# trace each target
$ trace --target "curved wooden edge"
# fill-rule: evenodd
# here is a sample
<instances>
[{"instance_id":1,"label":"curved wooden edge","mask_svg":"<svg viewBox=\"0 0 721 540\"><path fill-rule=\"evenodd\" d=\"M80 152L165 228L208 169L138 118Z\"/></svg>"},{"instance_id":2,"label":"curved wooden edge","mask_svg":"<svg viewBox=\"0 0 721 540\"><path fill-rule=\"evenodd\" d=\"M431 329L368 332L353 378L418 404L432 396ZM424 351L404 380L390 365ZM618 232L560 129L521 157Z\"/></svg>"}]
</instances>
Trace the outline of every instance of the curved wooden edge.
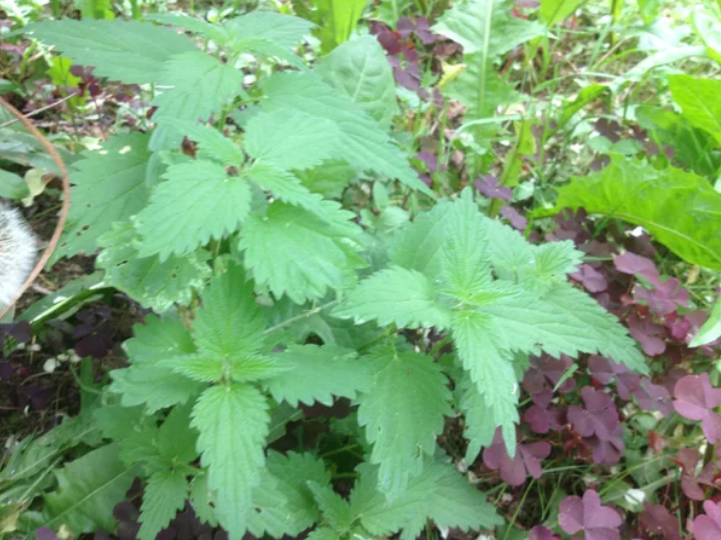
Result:
<instances>
[{"instance_id":1,"label":"curved wooden edge","mask_svg":"<svg viewBox=\"0 0 721 540\"><path fill-rule=\"evenodd\" d=\"M58 152L39 130L24 116L14 107L0 96L0 104L14 116L18 121L22 123L39 142L49 154L61 173L63 199L58 221L52 236L43 254L37 262L31 273L14 298L0 313L0 320L11 310L14 305L37 278L47 263L50 257L56 248L64 228L68 215L70 203L70 181L66 166Z\"/></svg>"}]
</instances>

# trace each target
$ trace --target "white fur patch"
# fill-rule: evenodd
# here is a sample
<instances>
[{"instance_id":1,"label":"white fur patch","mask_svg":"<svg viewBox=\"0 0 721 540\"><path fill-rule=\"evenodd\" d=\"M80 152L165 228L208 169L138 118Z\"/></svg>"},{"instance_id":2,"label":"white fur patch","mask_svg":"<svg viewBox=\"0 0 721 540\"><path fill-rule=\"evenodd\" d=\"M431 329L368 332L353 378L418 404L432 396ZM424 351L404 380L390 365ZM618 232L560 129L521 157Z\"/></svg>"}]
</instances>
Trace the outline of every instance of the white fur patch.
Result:
<instances>
[{"instance_id":1,"label":"white fur patch","mask_svg":"<svg viewBox=\"0 0 721 540\"><path fill-rule=\"evenodd\" d=\"M37 245L35 238L20 214L17 210L7 207L0 203L0 308L7 306L13 299L31 272L36 259Z\"/></svg>"}]
</instances>

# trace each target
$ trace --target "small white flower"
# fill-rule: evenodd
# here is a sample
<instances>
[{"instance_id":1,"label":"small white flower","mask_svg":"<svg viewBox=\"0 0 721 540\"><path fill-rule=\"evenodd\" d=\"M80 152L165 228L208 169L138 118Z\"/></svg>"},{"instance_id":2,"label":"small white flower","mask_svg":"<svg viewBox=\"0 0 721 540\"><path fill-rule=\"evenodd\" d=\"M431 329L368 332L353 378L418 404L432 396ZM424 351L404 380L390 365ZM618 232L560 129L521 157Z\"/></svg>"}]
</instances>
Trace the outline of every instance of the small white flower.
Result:
<instances>
[{"instance_id":1,"label":"small white flower","mask_svg":"<svg viewBox=\"0 0 721 540\"><path fill-rule=\"evenodd\" d=\"M45 361L43 365L43 370L47 373L53 373L58 366L59 366L59 362L54 358L50 358Z\"/></svg>"}]
</instances>

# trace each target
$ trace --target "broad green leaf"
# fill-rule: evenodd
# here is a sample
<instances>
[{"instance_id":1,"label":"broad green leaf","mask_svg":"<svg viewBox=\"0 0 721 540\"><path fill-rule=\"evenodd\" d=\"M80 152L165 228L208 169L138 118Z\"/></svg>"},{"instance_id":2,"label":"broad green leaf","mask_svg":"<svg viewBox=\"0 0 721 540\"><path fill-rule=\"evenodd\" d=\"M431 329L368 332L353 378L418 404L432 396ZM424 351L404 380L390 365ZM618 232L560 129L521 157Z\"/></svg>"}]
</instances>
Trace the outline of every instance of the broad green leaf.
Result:
<instances>
[{"instance_id":1,"label":"broad green leaf","mask_svg":"<svg viewBox=\"0 0 721 540\"><path fill-rule=\"evenodd\" d=\"M674 101L681 107L683 114L693 125L706 131L715 137L719 144L721 144L721 102L718 98L721 93L721 81L710 79L697 78L687 75L671 75L669 79L669 86Z\"/></svg>"},{"instance_id":2,"label":"broad green leaf","mask_svg":"<svg viewBox=\"0 0 721 540\"><path fill-rule=\"evenodd\" d=\"M188 486L185 474L181 471L171 469L167 469L155 473L150 477L144 492L140 518L141 527L138 532L138 539L143 540L154 540L157 536L169 523L184 506L188 491Z\"/></svg>"},{"instance_id":3,"label":"broad green leaf","mask_svg":"<svg viewBox=\"0 0 721 540\"><path fill-rule=\"evenodd\" d=\"M245 127L244 147L248 154L264 163L276 166L282 169L307 169L318 165L338 152L338 144L341 134L335 123L330 120L298 111L277 110L272 112L262 112L252 117Z\"/></svg>"},{"instance_id":4,"label":"broad green leaf","mask_svg":"<svg viewBox=\"0 0 721 540\"><path fill-rule=\"evenodd\" d=\"M423 213L412 223L403 229L392 239L389 251L389 259L391 263L408 269L420 272L433 282L441 278L443 248L446 238L445 228L448 221L452 218L453 206L449 201L441 201L428 212Z\"/></svg>"},{"instance_id":5,"label":"broad green leaf","mask_svg":"<svg viewBox=\"0 0 721 540\"><path fill-rule=\"evenodd\" d=\"M322 59L315 71L327 82L345 93L351 101L363 110L385 130L389 129L393 118L398 112L393 74L384 51L376 38L372 36L361 36L345 42Z\"/></svg>"},{"instance_id":6,"label":"broad green leaf","mask_svg":"<svg viewBox=\"0 0 721 540\"><path fill-rule=\"evenodd\" d=\"M243 150L227 137L226 137L218 130L211 126L185 120L176 120L172 118L165 118L163 121L164 125L169 126L196 142L205 156L210 157L225 165L239 167L245 160L245 156Z\"/></svg>"},{"instance_id":7,"label":"broad green leaf","mask_svg":"<svg viewBox=\"0 0 721 540\"><path fill-rule=\"evenodd\" d=\"M68 217L68 223L61 239L58 251L54 258L69 257L81 252L91 255L98 249L98 238L105 233L110 232L115 222L127 221L147 204L149 194L145 184L145 175L150 154L147 149L148 136L139 132L110 137L104 144L102 149L85 153L83 159L74 164L75 171L70 174L72 185L71 193L72 201Z\"/></svg>"},{"instance_id":8,"label":"broad green leaf","mask_svg":"<svg viewBox=\"0 0 721 540\"><path fill-rule=\"evenodd\" d=\"M503 523L503 519L496 514L492 506L485 501L485 495L470 484L451 465L434 462L427 460L424 466L424 474L411 479L407 488L400 498L389 502L376 488L377 482L377 468L364 464L359 467L360 477L350 495L350 502L353 513L367 531L376 536L388 536L402 528L401 540L412 540L422 532L428 518L433 519L438 525L457 527L465 529L490 529Z\"/></svg>"},{"instance_id":9,"label":"broad green leaf","mask_svg":"<svg viewBox=\"0 0 721 540\"><path fill-rule=\"evenodd\" d=\"M197 516L200 521L208 524L214 527L218 525L217 517L214 506L215 506L213 493L208 483L208 472L203 472L195 476L191 486L190 497L190 501Z\"/></svg>"},{"instance_id":10,"label":"broad green leaf","mask_svg":"<svg viewBox=\"0 0 721 540\"><path fill-rule=\"evenodd\" d=\"M515 451L516 429L515 425L519 420L517 407L520 391L513 366L511 349L503 346L512 340L514 334L503 327L504 322L483 312L466 310L457 313L452 325L454 342L460 359L464 367L470 374L471 379L476 386L477 391L482 395L489 415L495 427L501 426L507 450ZM484 438L476 432L474 438ZM504 340L504 332L509 332ZM541 318L536 315L535 320Z\"/></svg>"},{"instance_id":11,"label":"broad green leaf","mask_svg":"<svg viewBox=\"0 0 721 540\"><path fill-rule=\"evenodd\" d=\"M331 345L318 346L310 345L291 345L285 352L275 355L281 363L288 366L288 370L268 380L266 384L271 395L278 402L285 401L296 408L300 402L310 406L316 401L329 406L333 403L334 396L354 399L358 391L366 389L370 381L370 371L366 362L358 359L354 351Z\"/></svg>"},{"instance_id":12,"label":"broad green leaf","mask_svg":"<svg viewBox=\"0 0 721 540\"><path fill-rule=\"evenodd\" d=\"M322 513L324 521L334 530L341 534L349 530L353 521L352 511L350 505L346 500L333 490L330 485L320 485L312 480L308 486L312 492L318 507Z\"/></svg>"},{"instance_id":13,"label":"broad green leaf","mask_svg":"<svg viewBox=\"0 0 721 540\"><path fill-rule=\"evenodd\" d=\"M368 0L312 0L312 3L327 17L319 31L319 35L321 39L322 48L322 52L326 53L338 45L342 44L348 40L356 26L362 15Z\"/></svg>"},{"instance_id":14,"label":"broad green leaf","mask_svg":"<svg viewBox=\"0 0 721 540\"><path fill-rule=\"evenodd\" d=\"M164 13L146 14L144 19L186 30L193 33L200 34L215 41L219 44L223 44L227 42L229 38L227 30L222 26L218 24L214 24L198 18L178 12Z\"/></svg>"},{"instance_id":15,"label":"broad green leaf","mask_svg":"<svg viewBox=\"0 0 721 540\"><path fill-rule=\"evenodd\" d=\"M721 63L721 19L714 14L710 14L700 10L694 10L694 26L706 45L708 54L718 62Z\"/></svg>"},{"instance_id":16,"label":"broad green leaf","mask_svg":"<svg viewBox=\"0 0 721 540\"><path fill-rule=\"evenodd\" d=\"M199 430L198 450L201 454L201 464L208 469L209 487L217 492L216 511L220 523L228 532L231 540L240 540L248 525L248 515L252 508L252 489L260 483L265 460L263 449L269 421L267 400L258 390L250 386L236 383L223 386L214 386L205 390L195 405L192 425Z\"/></svg>"},{"instance_id":17,"label":"broad green leaf","mask_svg":"<svg viewBox=\"0 0 721 540\"><path fill-rule=\"evenodd\" d=\"M210 257L208 251L200 250L181 256L172 256L161 262L158 256L139 257L138 250L140 243L139 235L131 224L115 224L114 230L103 235L98 242L103 248L96 261L97 267L105 270L103 281L105 285L114 287L127 294L142 305L161 313L168 310L176 303L187 306L193 298L193 291L201 291L212 272L207 262Z\"/></svg>"},{"instance_id":18,"label":"broad green leaf","mask_svg":"<svg viewBox=\"0 0 721 540\"><path fill-rule=\"evenodd\" d=\"M362 281L359 286L351 291L346 302L334 310L333 315L342 318L352 318L359 324L373 319L383 326L394 324L402 328L435 327L439 329L449 328L450 322L450 309L438 301L438 292L431 281L418 271L410 270L397 266L392 267L375 273L370 277Z\"/></svg>"},{"instance_id":19,"label":"broad green leaf","mask_svg":"<svg viewBox=\"0 0 721 540\"><path fill-rule=\"evenodd\" d=\"M252 41L256 43L262 41L275 44L281 48L290 50L298 45L302 39L310 34L313 23L303 19L270 11L256 10L244 15L224 21L223 26L234 41L236 49L243 50L244 43Z\"/></svg>"},{"instance_id":20,"label":"broad green leaf","mask_svg":"<svg viewBox=\"0 0 721 540\"><path fill-rule=\"evenodd\" d=\"M267 462L268 471L277 479L280 488L287 498L289 507L281 509L287 515L285 529L287 534L298 534L318 520L318 509L309 485L311 483L322 486L330 486L331 476L327 470L323 460L309 453L302 453L290 452L283 454L271 451L268 455Z\"/></svg>"},{"instance_id":21,"label":"broad green leaf","mask_svg":"<svg viewBox=\"0 0 721 540\"><path fill-rule=\"evenodd\" d=\"M335 159L344 159L361 170L366 170L397 179L411 188L433 195L428 187L419 180L418 176L410 166L402 151L391 142L389 136L381 129L375 121L336 89L316 76L308 73L285 72L273 75L260 84L266 98L261 103L261 107L269 111L302 112L335 123L340 134L337 144L338 152Z\"/></svg>"},{"instance_id":22,"label":"broad green leaf","mask_svg":"<svg viewBox=\"0 0 721 540\"><path fill-rule=\"evenodd\" d=\"M252 499L253 507L248 517L248 532L259 539L267 534L275 538L280 538L287 534L292 534L303 529L303 523L296 519L291 503L286 495L287 487L280 482L278 478L266 469L262 474L262 478L258 486L253 489Z\"/></svg>"},{"instance_id":23,"label":"broad green leaf","mask_svg":"<svg viewBox=\"0 0 721 540\"><path fill-rule=\"evenodd\" d=\"M22 177L14 173L0 169L0 197L17 200L23 199L29 195L29 190L26 182Z\"/></svg>"},{"instance_id":24,"label":"broad green leaf","mask_svg":"<svg viewBox=\"0 0 721 540\"><path fill-rule=\"evenodd\" d=\"M544 34L546 30L542 24L515 17L511 14L510 3L505 1L483 0L466 0L455 3L453 7L445 12L434 26L433 30L463 46L464 55L482 53L488 58L493 58L509 51L526 41Z\"/></svg>"},{"instance_id":25,"label":"broad green leaf","mask_svg":"<svg viewBox=\"0 0 721 540\"><path fill-rule=\"evenodd\" d=\"M191 463L196 460L198 454L196 450L197 432L190 425L190 414L192 410L191 403L183 406L173 408L159 429L157 437L157 447L162 467L176 467Z\"/></svg>"},{"instance_id":26,"label":"broad green leaf","mask_svg":"<svg viewBox=\"0 0 721 540\"><path fill-rule=\"evenodd\" d=\"M138 214L139 230L143 238L139 251L140 255L144 257L157 254L162 262L173 254L182 255L192 252L212 239L218 240L238 229L250 210L251 194L247 179L238 176L230 177L222 165L210 161L194 160L170 166L163 176L166 181L158 185L151 196L150 204Z\"/></svg>"},{"instance_id":27,"label":"broad green leaf","mask_svg":"<svg viewBox=\"0 0 721 540\"><path fill-rule=\"evenodd\" d=\"M480 453L481 449L491 445L496 431L496 426L492 412L487 405L483 394L479 393L477 385L472 382L470 377L465 377L461 383L460 388L460 407L464 415L465 423L465 431L464 436L468 441L465 457L466 464L472 464Z\"/></svg>"},{"instance_id":28,"label":"broad green leaf","mask_svg":"<svg viewBox=\"0 0 721 540\"><path fill-rule=\"evenodd\" d=\"M159 124L151 136L150 147L154 150L172 147L180 143L182 139L173 128L164 126L163 121L167 119L184 120L194 122L199 119L208 120L211 116L220 114L224 104L241 93L243 85L243 73L226 64L222 64L219 60L198 50L190 52L174 55L163 64L163 68L158 78L163 87L168 87L151 102L158 108L152 119Z\"/></svg>"},{"instance_id":29,"label":"broad green leaf","mask_svg":"<svg viewBox=\"0 0 721 540\"><path fill-rule=\"evenodd\" d=\"M195 382L173 372L171 368L160 365L162 361L170 357L194 352L195 348L186 329L179 322L167 317L161 319L150 315L146 325L134 325L135 337L124 343L124 348L131 362L131 366L125 369L113 370L111 374L113 381L109 389L114 393L121 394L121 401L124 406L146 405L149 414L159 409L186 402L203 388Z\"/></svg>"},{"instance_id":30,"label":"broad green leaf","mask_svg":"<svg viewBox=\"0 0 721 540\"><path fill-rule=\"evenodd\" d=\"M601 84L593 83L581 89L573 100L568 102L563 105L557 124L557 130L562 127L581 110L601 96L609 92L609 87Z\"/></svg>"},{"instance_id":31,"label":"broad green leaf","mask_svg":"<svg viewBox=\"0 0 721 540\"><path fill-rule=\"evenodd\" d=\"M691 347L699 347L710 343L721 337L721 299L717 299L709 316L709 317L693 338L689 345Z\"/></svg>"},{"instance_id":32,"label":"broad green leaf","mask_svg":"<svg viewBox=\"0 0 721 540\"><path fill-rule=\"evenodd\" d=\"M609 166L585 178L574 177L569 184L559 188L556 209L584 207L589 213L607 215L644 227L661 243L687 262L717 270L721 269L721 237L718 233L721 228L721 194L715 191L706 179L674 168L659 170L638 161L613 155Z\"/></svg>"},{"instance_id":33,"label":"broad green leaf","mask_svg":"<svg viewBox=\"0 0 721 540\"><path fill-rule=\"evenodd\" d=\"M93 532L99 529L114 530L116 523L113 513L113 507L125 498L125 495L139 471L133 468L129 469L119 460L117 444L111 444L92 451L60 468L53 471L58 483L57 489L44 495L46 519L43 526L58 530L64 527L76 535Z\"/></svg>"},{"instance_id":34,"label":"broad green leaf","mask_svg":"<svg viewBox=\"0 0 721 540\"><path fill-rule=\"evenodd\" d=\"M583 4L585 0L542 0L539 13L542 21L549 27L553 26L564 20L571 15Z\"/></svg>"},{"instance_id":35,"label":"broad green leaf","mask_svg":"<svg viewBox=\"0 0 721 540\"><path fill-rule=\"evenodd\" d=\"M331 528L327 527L315 527L308 535L308 540L341 540L342 535L338 533Z\"/></svg>"},{"instance_id":36,"label":"broad green leaf","mask_svg":"<svg viewBox=\"0 0 721 540\"><path fill-rule=\"evenodd\" d=\"M474 202L470 188L465 188L462 193L460 199L454 202L448 219L445 225L445 240L442 256L442 272L445 292L466 301L487 287L491 282L491 262L487 236L483 218Z\"/></svg>"},{"instance_id":37,"label":"broad green leaf","mask_svg":"<svg viewBox=\"0 0 721 540\"><path fill-rule=\"evenodd\" d=\"M311 170L298 172L298 177L303 185L312 192L320 194L328 198L340 198L345 188L356 178L357 174L355 168L344 161L340 160L325 161L322 165Z\"/></svg>"},{"instance_id":38,"label":"broad green leaf","mask_svg":"<svg viewBox=\"0 0 721 540\"><path fill-rule=\"evenodd\" d=\"M252 284L238 267L232 267L229 271L213 279L201 298L203 305L197 312L193 327L195 344L202 353L226 357L245 357L255 354L262 347L264 339L262 334L267 324L267 319L256 302Z\"/></svg>"},{"instance_id":39,"label":"broad green leaf","mask_svg":"<svg viewBox=\"0 0 721 540\"><path fill-rule=\"evenodd\" d=\"M51 45L78 64L95 67L94 74L101 77L106 77L128 84L163 83L163 72L166 63L173 55L196 52L196 47L189 39L170 30L159 27L149 23L84 19L80 21L66 19L53 21L49 20L29 25L26 30L29 36Z\"/></svg>"},{"instance_id":40,"label":"broad green leaf","mask_svg":"<svg viewBox=\"0 0 721 540\"><path fill-rule=\"evenodd\" d=\"M258 284L268 285L275 296L279 298L285 294L296 303L303 303L308 299L318 299L324 297L328 288L339 289L355 283L355 269L364 265L355 253L357 244L344 233L348 228L348 221L343 222L336 226L323 221L305 210L274 201L269 207L265 216L251 215L240 232L240 249L244 250L245 264Z\"/></svg>"},{"instance_id":41,"label":"broad green leaf","mask_svg":"<svg viewBox=\"0 0 721 540\"><path fill-rule=\"evenodd\" d=\"M409 479L422 473L424 457L432 455L436 447L435 438L443 431L444 415L450 414L450 391L441 369L430 357L410 352L398 355L393 351L379 350L372 358L371 368L375 375L367 391L362 394L358 414L358 423L366 428L366 437L373 446L370 461L379 464L379 487L391 500L400 497L408 485Z\"/></svg>"},{"instance_id":42,"label":"broad green leaf","mask_svg":"<svg viewBox=\"0 0 721 540\"><path fill-rule=\"evenodd\" d=\"M300 206L324 219L328 202L322 203L322 197L310 192L293 173L281 169L276 166L256 161L248 172L249 178L263 189L269 191L277 198L289 204Z\"/></svg>"}]
</instances>

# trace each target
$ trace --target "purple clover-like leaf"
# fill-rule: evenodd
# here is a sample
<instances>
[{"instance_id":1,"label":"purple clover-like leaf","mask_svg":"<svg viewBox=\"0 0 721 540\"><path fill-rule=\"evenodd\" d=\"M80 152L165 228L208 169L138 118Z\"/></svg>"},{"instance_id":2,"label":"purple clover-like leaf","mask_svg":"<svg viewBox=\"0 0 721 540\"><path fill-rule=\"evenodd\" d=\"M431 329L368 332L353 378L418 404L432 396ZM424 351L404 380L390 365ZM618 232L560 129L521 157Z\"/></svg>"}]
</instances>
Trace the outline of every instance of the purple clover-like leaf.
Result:
<instances>
[{"instance_id":1,"label":"purple clover-like leaf","mask_svg":"<svg viewBox=\"0 0 721 540\"><path fill-rule=\"evenodd\" d=\"M602 505L599 494L593 490L589 490L584 493L583 499L575 496L569 497L560 502L559 522L562 529L569 534L575 534L583 531L586 540L621 540L617 529L623 524L620 516L614 509Z\"/></svg>"},{"instance_id":2,"label":"purple clover-like leaf","mask_svg":"<svg viewBox=\"0 0 721 540\"><path fill-rule=\"evenodd\" d=\"M542 400L536 399L543 394L538 394L534 396L534 404L526 410L523 417L524 421L528 423L532 431L539 434L545 434L551 429L557 431L561 429L566 422L566 414L564 409L553 407L549 408L550 400Z\"/></svg>"},{"instance_id":3,"label":"purple clover-like leaf","mask_svg":"<svg viewBox=\"0 0 721 540\"><path fill-rule=\"evenodd\" d=\"M592 378L601 385L608 385L615 376L618 395L626 401L630 400L631 396L640 386L640 378L637 374L630 373L627 367L604 357L596 355L590 355L588 361L588 365L592 374Z\"/></svg>"},{"instance_id":4,"label":"purple clover-like leaf","mask_svg":"<svg viewBox=\"0 0 721 540\"><path fill-rule=\"evenodd\" d=\"M582 437L590 437L595 435L601 440L609 440L619 421L618 412L610 396L601 390L594 390L591 386L582 387L581 394L585 407L571 406L568 410L568 420Z\"/></svg>"},{"instance_id":5,"label":"purple clover-like leaf","mask_svg":"<svg viewBox=\"0 0 721 540\"><path fill-rule=\"evenodd\" d=\"M653 536L659 536L666 540L681 540L679 533L679 522L677 518L671 514L667 508L661 505L652 504L648 502L644 502L644 509L641 515L641 525Z\"/></svg>"},{"instance_id":6,"label":"purple clover-like leaf","mask_svg":"<svg viewBox=\"0 0 721 540\"><path fill-rule=\"evenodd\" d=\"M498 178L492 175L482 174L475 180L474 185L476 188L484 197L492 199L499 199L506 202L510 201L513 195L512 189L499 184Z\"/></svg>"},{"instance_id":7,"label":"purple clover-like leaf","mask_svg":"<svg viewBox=\"0 0 721 540\"><path fill-rule=\"evenodd\" d=\"M525 231L528 224L528 220L523 216L512 206L505 205L500 207L499 211L501 216L507 221L509 222L511 226L517 230L521 231Z\"/></svg>"},{"instance_id":8,"label":"purple clover-like leaf","mask_svg":"<svg viewBox=\"0 0 721 540\"><path fill-rule=\"evenodd\" d=\"M642 257L631 252L627 252L614 258L614 265L620 272L631 275L638 276L655 285L660 282L660 275L653 261L645 257Z\"/></svg>"},{"instance_id":9,"label":"purple clover-like leaf","mask_svg":"<svg viewBox=\"0 0 721 540\"><path fill-rule=\"evenodd\" d=\"M582 284L587 291L594 293L605 291L608 287L608 283L605 276L600 272L590 265L584 263L579 266L576 272L570 274L570 277L576 281Z\"/></svg>"},{"instance_id":10,"label":"purple clover-like leaf","mask_svg":"<svg viewBox=\"0 0 721 540\"><path fill-rule=\"evenodd\" d=\"M596 436L585 438L582 441L592 449L592 453L593 461L598 464L608 465L612 465L619 462L622 454L625 449L625 444L623 441L623 425L618 423L607 439L603 440Z\"/></svg>"},{"instance_id":11,"label":"purple clover-like leaf","mask_svg":"<svg viewBox=\"0 0 721 540\"><path fill-rule=\"evenodd\" d=\"M515 456L512 460L508 454L499 428L496 432L493 442L483 453L483 463L492 470L500 470L500 476L503 481L512 486L518 486L524 483L528 473L535 478L540 478L542 471L540 461L548 456L552 450L550 444L544 441L527 444L518 443Z\"/></svg>"},{"instance_id":12,"label":"purple clover-like leaf","mask_svg":"<svg viewBox=\"0 0 721 540\"><path fill-rule=\"evenodd\" d=\"M671 278L661 283L657 283L655 288L650 289L637 285L633 290L633 295L635 300L647 305L652 313L659 317L664 317L673 313L680 307L688 307L690 296L688 290L682 288L679 280L675 278Z\"/></svg>"},{"instance_id":13,"label":"purple clover-like leaf","mask_svg":"<svg viewBox=\"0 0 721 540\"><path fill-rule=\"evenodd\" d=\"M650 381L647 377L642 377L639 388L634 393L638 404L641 409L651 412L657 411L665 417L669 417L673 411L673 404L671 396L667 389L661 385L656 385Z\"/></svg>"},{"instance_id":14,"label":"purple clover-like leaf","mask_svg":"<svg viewBox=\"0 0 721 540\"><path fill-rule=\"evenodd\" d=\"M554 535L552 531L545 526L537 525L530 530L528 540L561 540L558 536Z\"/></svg>"},{"instance_id":15,"label":"purple clover-like leaf","mask_svg":"<svg viewBox=\"0 0 721 540\"><path fill-rule=\"evenodd\" d=\"M701 459L701 454L694 448L682 448L677 454L674 460L682 469L681 484L681 488L684 494L690 499L698 501L702 501L706 498L703 486L710 487L714 485L713 481L718 467L715 463L709 463L697 474L697 467Z\"/></svg>"},{"instance_id":16,"label":"purple clover-like leaf","mask_svg":"<svg viewBox=\"0 0 721 540\"><path fill-rule=\"evenodd\" d=\"M705 501L703 507L706 514L698 516L694 519L691 527L695 540L718 540L721 536L721 503L715 503L712 501Z\"/></svg>"},{"instance_id":17,"label":"purple clover-like leaf","mask_svg":"<svg viewBox=\"0 0 721 540\"><path fill-rule=\"evenodd\" d=\"M674 391L675 402L674 407L681 416L694 421L701 421L703 431L710 443L715 444L721 440L721 416L712 410L721 405L721 390L712 386L707 373L699 375L689 375L681 379L676 385Z\"/></svg>"},{"instance_id":18,"label":"purple clover-like leaf","mask_svg":"<svg viewBox=\"0 0 721 540\"><path fill-rule=\"evenodd\" d=\"M524 377L523 387L529 394L534 395L546 390L552 390L559 381L563 375L573 364L573 360L569 357L562 355L560 359L557 359L545 354L539 357L532 356L530 359L530 366ZM573 391L576 387L576 381L572 378L568 378L558 387L558 392L564 394Z\"/></svg>"},{"instance_id":19,"label":"purple clover-like leaf","mask_svg":"<svg viewBox=\"0 0 721 540\"><path fill-rule=\"evenodd\" d=\"M665 328L652 321L649 317L643 318L638 317L636 314L632 314L628 320L629 334L642 346L643 352L649 356L656 356L664 353L667 346L665 340L660 337L665 334Z\"/></svg>"}]
</instances>

